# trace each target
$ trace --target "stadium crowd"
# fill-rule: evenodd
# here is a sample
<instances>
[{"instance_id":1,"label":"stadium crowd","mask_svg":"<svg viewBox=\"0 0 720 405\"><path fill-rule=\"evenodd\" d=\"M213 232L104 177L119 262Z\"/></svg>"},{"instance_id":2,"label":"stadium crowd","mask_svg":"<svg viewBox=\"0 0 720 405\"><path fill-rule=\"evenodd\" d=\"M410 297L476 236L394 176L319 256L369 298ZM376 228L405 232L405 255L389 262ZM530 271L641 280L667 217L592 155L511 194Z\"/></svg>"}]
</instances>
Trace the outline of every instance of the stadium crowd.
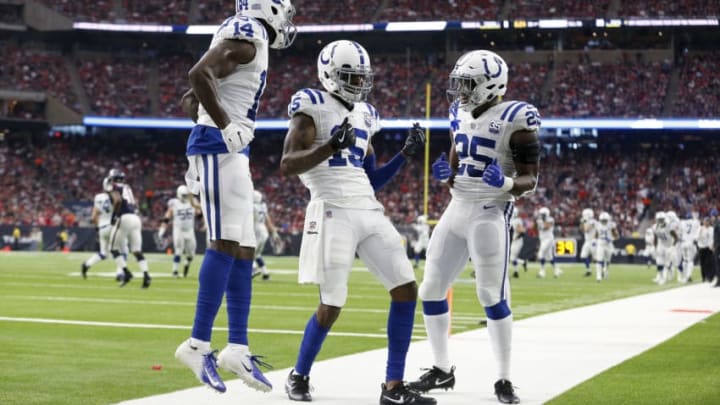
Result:
<instances>
[{"instance_id":1,"label":"stadium crowd","mask_svg":"<svg viewBox=\"0 0 720 405\"><path fill-rule=\"evenodd\" d=\"M484 0L471 2L456 0L399 0L386 2L378 1L371 5L364 2L325 0L296 0L294 3L298 11L295 22L299 24L368 23L375 21L412 21L451 20L460 21L497 20L501 18L558 18L562 17L583 18L608 17L705 17L709 15L720 15L720 6L715 0L685 0L670 2L659 0L649 0L630 2L618 2L619 9L610 16L611 1L580 2L569 0ZM121 0L118 9L114 8L115 2L107 0L92 1L54 0L40 0L48 7L77 21L132 23L183 24L217 24L235 11L231 2L210 2L194 0ZM507 7L506 16L502 10Z\"/></svg>"},{"instance_id":2,"label":"stadium crowd","mask_svg":"<svg viewBox=\"0 0 720 405\"><path fill-rule=\"evenodd\" d=\"M610 212L622 236L636 236L645 221L651 221L654 211L671 209L682 215L694 210L705 216L720 200L720 181L715 174L720 172L720 144L709 142L701 147L708 152L698 158L700 145L687 148L676 146L629 147L611 143L598 149L577 149L547 147L541 162L541 177L537 191L531 197L520 199L516 206L533 234L535 212L542 206L548 206L556 220L558 237L576 235L580 212L585 208ZM87 225L89 211L70 211L79 201L89 203L100 188L102 178L112 167L124 170L138 200L145 228L156 229L165 211L167 201L183 181L187 164L182 152L182 143L175 139L172 151L164 144L151 142L125 143L120 136L51 139L49 144L41 146L26 142L0 144L0 212L4 213L2 224L44 225L58 223ZM282 233L299 233L302 229L304 211L309 195L296 176L284 177L278 172L282 137L277 134L257 138L253 145L251 156L253 179L256 188L264 192L274 222ZM413 161L377 194L394 224L411 224L423 210L423 163ZM374 142L379 161L389 160L400 148L404 132L379 134ZM450 197L446 186L434 180L429 181L429 218L438 219ZM431 159L435 158L448 143L434 141Z\"/></svg>"}]
</instances>

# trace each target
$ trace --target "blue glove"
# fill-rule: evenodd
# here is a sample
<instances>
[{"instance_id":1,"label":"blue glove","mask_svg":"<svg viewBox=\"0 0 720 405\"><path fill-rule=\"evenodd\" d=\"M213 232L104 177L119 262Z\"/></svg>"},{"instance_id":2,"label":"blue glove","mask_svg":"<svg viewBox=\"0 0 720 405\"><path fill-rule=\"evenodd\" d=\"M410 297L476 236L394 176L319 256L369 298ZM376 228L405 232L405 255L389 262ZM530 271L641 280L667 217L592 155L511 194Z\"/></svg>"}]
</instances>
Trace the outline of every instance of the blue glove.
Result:
<instances>
[{"instance_id":1,"label":"blue glove","mask_svg":"<svg viewBox=\"0 0 720 405\"><path fill-rule=\"evenodd\" d=\"M503 173L502 169L497 163L497 159L494 159L491 164L487 166L484 170L483 177L483 181L490 186L498 188L502 188L505 183L505 177Z\"/></svg>"},{"instance_id":2,"label":"blue glove","mask_svg":"<svg viewBox=\"0 0 720 405\"><path fill-rule=\"evenodd\" d=\"M452 173L448 160L447 160L445 152L443 152L438 159L436 159L432 165L432 175L436 180L443 181L447 181L450 177Z\"/></svg>"}]
</instances>

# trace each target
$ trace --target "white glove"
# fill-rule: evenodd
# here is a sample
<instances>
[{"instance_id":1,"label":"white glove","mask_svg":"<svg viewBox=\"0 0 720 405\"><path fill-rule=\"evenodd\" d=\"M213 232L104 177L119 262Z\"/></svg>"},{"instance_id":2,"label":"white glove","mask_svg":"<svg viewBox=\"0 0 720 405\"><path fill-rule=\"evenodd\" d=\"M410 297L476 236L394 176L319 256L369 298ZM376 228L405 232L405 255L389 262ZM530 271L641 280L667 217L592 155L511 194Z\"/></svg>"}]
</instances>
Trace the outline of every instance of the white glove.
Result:
<instances>
[{"instance_id":1,"label":"white glove","mask_svg":"<svg viewBox=\"0 0 720 405\"><path fill-rule=\"evenodd\" d=\"M165 229L164 227L160 227L157 233L159 238L161 239L163 238L165 233Z\"/></svg>"},{"instance_id":2,"label":"white glove","mask_svg":"<svg viewBox=\"0 0 720 405\"><path fill-rule=\"evenodd\" d=\"M222 136L227 148L228 148L229 153L237 153L246 147L253 139L254 135L244 130L238 125L232 122L221 130Z\"/></svg>"}]
</instances>

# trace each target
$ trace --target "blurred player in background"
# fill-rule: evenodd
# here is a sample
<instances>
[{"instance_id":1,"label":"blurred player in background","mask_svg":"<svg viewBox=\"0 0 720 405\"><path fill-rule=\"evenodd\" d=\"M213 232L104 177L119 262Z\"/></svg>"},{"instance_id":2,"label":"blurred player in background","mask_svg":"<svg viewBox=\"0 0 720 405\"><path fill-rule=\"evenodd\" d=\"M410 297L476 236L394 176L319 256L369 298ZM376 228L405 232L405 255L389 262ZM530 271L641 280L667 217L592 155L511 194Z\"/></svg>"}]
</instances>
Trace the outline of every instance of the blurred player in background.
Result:
<instances>
[{"instance_id":1,"label":"blurred player in background","mask_svg":"<svg viewBox=\"0 0 720 405\"><path fill-rule=\"evenodd\" d=\"M194 256L197 244L194 226L196 217L201 211L201 207L195 199L190 193L186 185L179 185L176 191L176 197L172 198L168 201L168 207L158 231L158 236L162 239L166 231L168 224L172 221L173 258L172 273L175 278L179 277L178 269L181 257L184 253L186 259L184 264L183 273L183 277L187 277L190 264Z\"/></svg>"},{"instance_id":2,"label":"blurred player in background","mask_svg":"<svg viewBox=\"0 0 720 405\"><path fill-rule=\"evenodd\" d=\"M436 404L434 399L424 397L409 389L403 381L406 357L413 329L417 290L414 273L400 235L384 213L384 209L374 193L394 177L410 157L420 155L425 141L424 131L415 124L406 140L403 149L381 167L376 167L375 152L371 143L372 138L380 129L380 119L376 109L365 101L372 87L373 74L369 55L361 45L354 41L340 40L327 44L318 56L318 76L325 90L303 89L294 94L287 111L291 118L280 167L284 175L298 174L310 193L300 254L299 281L319 284L320 304L307 323L296 363L286 382L285 388L289 398L296 401L311 401L309 382L311 368L331 328L339 316L348 296L348 280L356 253L389 292L391 299L387 324L388 348L385 381L381 386L380 404Z\"/></svg>"},{"instance_id":3,"label":"blurred player in background","mask_svg":"<svg viewBox=\"0 0 720 405\"><path fill-rule=\"evenodd\" d=\"M186 152L189 164L186 180L192 194L199 193L209 241L199 272L199 286L191 336L177 347L175 357L189 368L200 381L219 392L226 392L226 386L217 372L216 365L237 375L248 386L267 393L273 387L260 370L261 360L250 353L247 333L252 291L252 265L255 255L255 241L253 217L253 186L249 166L249 144L254 137L256 115L267 78L269 48L280 49L290 47L297 31L291 20L296 11L289 0L236 0L236 15L228 18L218 27L207 50L189 72L191 89L182 98L183 107L195 123L188 140ZM224 297L226 301L228 320L228 344L220 353L216 361L211 345L212 328Z\"/></svg>"},{"instance_id":4,"label":"blurred player in background","mask_svg":"<svg viewBox=\"0 0 720 405\"><path fill-rule=\"evenodd\" d=\"M677 236L677 241L669 251L666 267L666 280L670 281L676 276L679 281L682 277L682 252L680 220L675 211L671 210L666 211L666 221L667 225Z\"/></svg>"},{"instance_id":5,"label":"blurred player in background","mask_svg":"<svg viewBox=\"0 0 720 405\"><path fill-rule=\"evenodd\" d=\"M711 282L713 279L715 271L715 258L713 252L714 239L712 221L710 217L705 217L698 233L698 246L702 280L704 282Z\"/></svg>"},{"instance_id":6,"label":"blurred player in background","mask_svg":"<svg viewBox=\"0 0 720 405\"><path fill-rule=\"evenodd\" d=\"M672 267L672 256L678 242L679 238L676 232L668 222L666 212L658 211L655 216L655 223L653 226L653 232L655 236L655 258L657 269L657 274L653 281L658 284L662 285L671 278L667 277L672 274L666 267Z\"/></svg>"},{"instance_id":7,"label":"blurred player in background","mask_svg":"<svg viewBox=\"0 0 720 405\"><path fill-rule=\"evenodd\" d=\"M595 237L596 249L595 253L596 263L596 280L599 282L609 276L609 266L614 248L613 241L619 237L615 222L613 222L609 213L604 211L599 214L598 221L595 226Z\"/></svg>"},{"instance_id":8,"label":"blurred player in background","mask_svg":"<svg viewBox=\"0 0 720 405\"><path fill-rule=\"evenodd\" d=\"M594 213L592 209L587 208L582 211L580 226L579 225L580 231L584 238L580 254L580 258L583 262L585 267L585 276L589 277L592 273L590 269L590 264L593 258L593 251L596 245L595 237L596 231L595 233L596 222L594 218Z\"/></svg>"},{"instance_id":9,"label":"blurred player in background","mask_svg":"<svg viewBox=\"0 0 720 405\"><path fill-rule=\"evenodd\" d=\"M94 197L91 215L91 221L96 227L98 233L99 249L100 250L81 264L81 273L83 278L87 278L87 272L93 265L107 258L111 230L112 210L112 204L110 196L107 191L109 183L109 178L103 178L102 188L104 192L97 193Z\"/></svg>"},{"instance_id":10,"label":"blurred player in background","mask_svg":"<svg viewBox=\"0 0 720 405\"><path fill-rule=\"evenodd\" d=\"M149 288L151 281L147 262L142 251L142 227L141 220L137 213L137 207L133 193L130 187L126 182L124 173L116 169L112 169L109 174L109 193L113 208L111 221L113 225L110 238L111 252L115 260L118 271L122 271L123 275L120 286L124 286L133 279L133 274L128 270L125 256L121 254L120 250L127 246L135 257L143 274L142 288Z\"/></svg>"},{"instance_id":11,"label":"blurred player in background","mask_svg":"<svg viewBox=\"0 0 720 405\"><path fill-rule=\"evenodd\" d=\"M518 267L518 263L521 262L526 273L527 271L527 259L518 258L521 252L524 244L524 238L526 231L522 218L521 219L516 208L513 212L510 224L512 231L512 239L510 249L510 255L509 260L511 261L513 268L513 278L519 278Z\"/></svg>"},{"instance_id":12,"label":"blurred player in background","mask_svg":"<svg viewBox=\"0 0 720 405\"><path fill-rule=\"evenodd\" d=\"M412 227L415 232L416 236L415 240L412 242L412 246L414 253L414 268L417 269L419 265L420 255L421 257L422 252L426 250L428 245L430 234L430 227L427 222L427 219L425 215L419 215L416 220Z\"/></svg>"},{"instance_id":13,"label":"blurred player in background","mask_svg":"<svg viewBox=\"0 0 720 405\"><path fill-rule=\"evenodd\" d=\"M697 212L688 212L685 219L681 220L679 226L681 243L680 250L681 254L679 260L682 266L682 273L678 275L678 281L682 283L691 282L694 269L694 261L697 254L697 242L701 224L700 223Z\"/></svg>"},{"instance_id":14,"label":"blurred player in background","mask_svg":"<svg viewBox=\"0 0 720 405\"><path fill-rule=\"evenodd\" d=\"M270 279L270 274L263 259L262 254L269 237L272 237L273 247L281 243L276 229L271 219L267 205L264 199L263 195L260 191L254 190L254 217L255 235L257 243L255 251L255 263L252 275L253 278L262 274L262 280L266 281Z\"/></svg>"},{"instance_id":15,"label":"blurred player in background","mask_svg":"<svg viewBox=\"0 0 720 405\"><path fill-rule=\"evenodd\" d=\"M562 273L562 270L556 265L555 258L555 239L554 234L555 220L550 214L549 208L545 207L541 207L538 211L538 213L536 221L539 239L539 248L537 256L540 262L540 269L537 276L540 278L546 277L545 266L546 261L549 261L553 269L553 273L555 278L559 277Z\"/></svg>"},{"instance_id":16,"label":"blurred player in background","mask_svg":"<svg viewBox=\"0 0 720 405\"><path fill-rule=\"evenodd\" d=\"M509 304L509 281L507 272L510 244L510 221L516 198L534 190L538 181L540 144L537 133L540 127L540 115L533 105L519 101L502 101L508 81L508 66L501 57L491 51L477 50L466 53L459 58L450 74L449 96L454 98L450 108L451 144L448 161L443 154L433 165L433 176L451 186L452 198L433 231L428 249L424 278L420 288L426 330L433 352L433 366L409 386L423 393L434 389L449 389L455 386L455 374L448 350L450 318L447 292L470 260L475 271L476 295L486 314L488 333L498 367L498 377L493 390L501 403L520 403L510 379L513 316Z\"/></svg>"},{"instance_id":17,"label":"blurred player in background","mask_svg":"<svg viewBox=\"0 0 720 405\"><path fill-rule=\"evenodd\" d=\"M645 231L644 239L645 243L645 247L642 253L642 255L646 257L647 265L649 269L654 259L655 253L655 237L653 227L651 224Z\"/></svg>"}]
</instances>

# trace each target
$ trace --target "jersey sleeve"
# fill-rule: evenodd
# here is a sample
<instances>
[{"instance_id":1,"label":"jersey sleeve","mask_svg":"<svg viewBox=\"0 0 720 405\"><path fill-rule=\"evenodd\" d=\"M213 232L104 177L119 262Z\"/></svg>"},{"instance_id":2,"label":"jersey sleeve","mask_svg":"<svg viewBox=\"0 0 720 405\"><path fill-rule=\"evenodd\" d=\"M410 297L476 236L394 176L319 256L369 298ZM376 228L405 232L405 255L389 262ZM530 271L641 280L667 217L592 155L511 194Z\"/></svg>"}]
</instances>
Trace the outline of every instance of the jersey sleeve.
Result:
<instances>
[{"instance_id":1,"label":"jersey sleeve","mask_svg":"<svg viewBox=\"0 0 720 405\"><path fill-rule=\"evenodd\" d=\"M517 102L510 105L502 114L501 119L504 118L510 127L512 132L521 130L538 131L541 125L541 119L540 114L536 107L531 104L524 102Z\"/></svg>"},{"instance_id":2,"label":"jersey sleeve","mask_svg":"<svg viewBox=\"0 0 720 405\"><path fill-rule=\"evenodd\" d=\"M253 18L240 15L227 18L221 25L215 35L218 39L245 40L253 42L268 42L268 35L266 29L260 22Z\"/></svg>"},{"instance_id":3,"label":"jersey sleeve","mask_svg":"<svg viewBox=\"0 0 720 405\"><path fill-rule=\"evenodd\" d=\"M379 132L382 128L380 116L378 111L372 104L366 103L371 124L370 123L369 127L371 134L371 136Z\"/></svg>"},{"instance_id":4,"label":"jersey sleeve","mask_svg":"<svg viewBox=\"0 0 720 405\"><path fill-rule=\"evenodd\" d=\"M325 104L325 96L322 91L306 88L300 90L293 95L288 106L288 114L291 118L298 113L302 113L312 117L315 122L319 122L321 112L318 107L320 105Z\"/></svg>"}]
</instances>

